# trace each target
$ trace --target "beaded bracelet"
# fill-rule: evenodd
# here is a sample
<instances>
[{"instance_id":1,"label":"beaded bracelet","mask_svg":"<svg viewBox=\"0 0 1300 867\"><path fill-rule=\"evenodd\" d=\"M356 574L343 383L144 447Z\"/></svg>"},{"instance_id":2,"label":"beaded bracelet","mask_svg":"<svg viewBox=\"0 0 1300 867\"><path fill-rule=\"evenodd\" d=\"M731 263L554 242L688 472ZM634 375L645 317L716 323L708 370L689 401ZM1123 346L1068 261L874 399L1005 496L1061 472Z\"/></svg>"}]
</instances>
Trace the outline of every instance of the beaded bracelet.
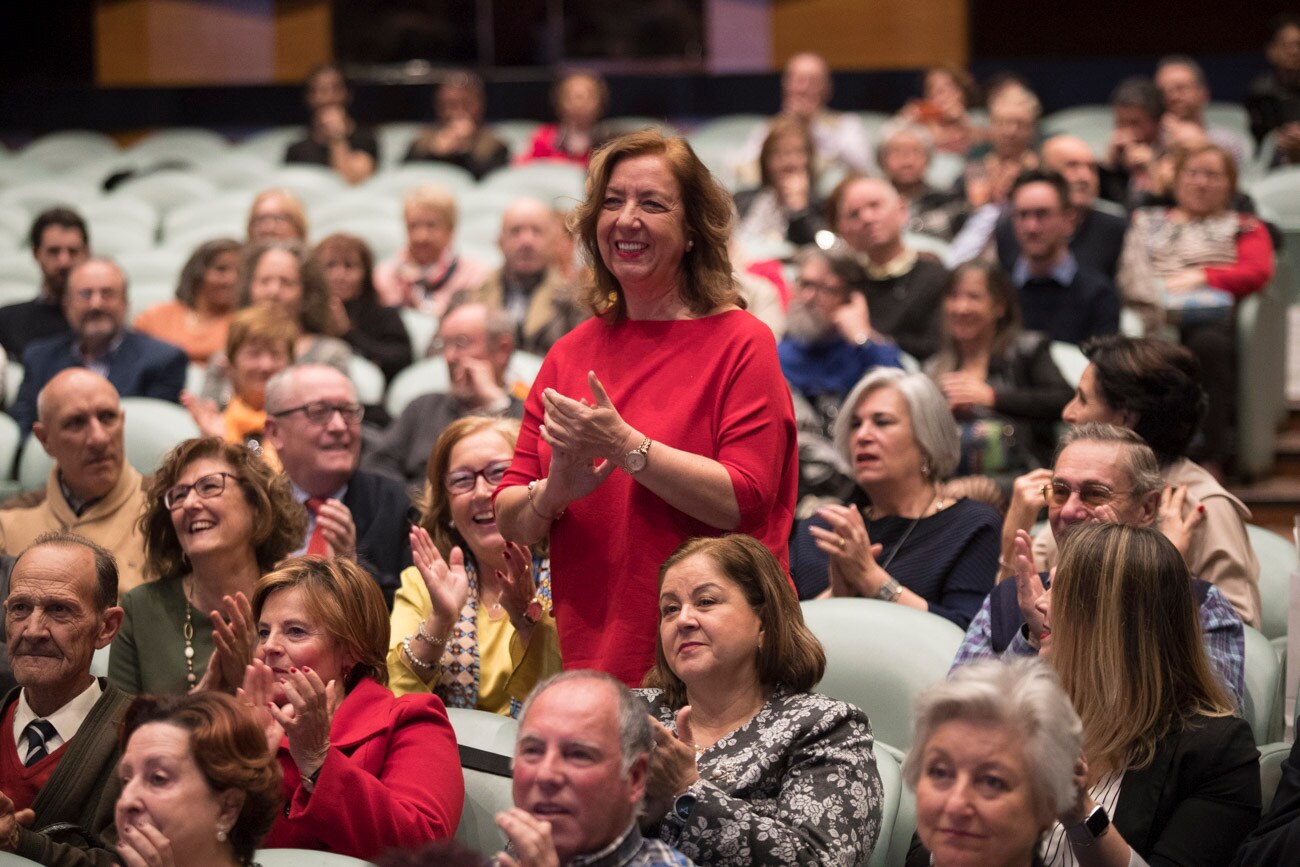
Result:
<instances>
[{"instance_id":1,"label":"beaded bracelet","mask_svg":"<svg viewBox=\"0 0 1300 867\"><path fill-rule=\"evenodd\" d=\"M411 642L413 637L408 635L402 642L403 649L408 658L409 662L417 669L423 671L432 671L435 667L436 663L426 662L422 661L414 654L411 646Z\"/></svg>"},{"instance_id":2,"label":"beaded bracelet","mask_svg":"<svg viewBox=\"0 0 1300 867\"><path fill-rule=\"evenodd\" d=\"M417 627L417 632L414 637L418 640L433 646L446 646L448 638L436 638L432 636L425 630L424 621L420 621Z\"/></svg>"}]
</instances>

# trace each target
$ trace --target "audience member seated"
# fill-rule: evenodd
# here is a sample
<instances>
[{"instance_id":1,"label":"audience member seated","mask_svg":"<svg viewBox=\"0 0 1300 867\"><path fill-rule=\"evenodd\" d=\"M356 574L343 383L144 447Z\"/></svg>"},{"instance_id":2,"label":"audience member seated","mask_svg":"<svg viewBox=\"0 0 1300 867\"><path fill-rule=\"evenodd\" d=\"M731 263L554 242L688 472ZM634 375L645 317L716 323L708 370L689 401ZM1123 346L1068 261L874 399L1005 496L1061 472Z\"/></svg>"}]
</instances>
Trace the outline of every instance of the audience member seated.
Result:
<instances>
[{"instance_id":1,"label":"audience member seated","mask_svg":"<svg viewBox=\"0 0 1300 867\"><path fill-rule=\"evenodd\" d=\"M255 244L278 241L305 243L308 235L308 223L304 205L297 195L285 188L272 188L259 192L250 208L248 223L248 244Z\"/></svg>"},{"instance_id":2,"label":"audience member seated","mask_svg":"<svg viewBox=\"0 0 1300 867\"><path fill-rule=\"evenodd\" d=\"M825 672L825 653L805 624L782 567L770 551L754 538L740 534L687 541L660 569L659 618L655 666L646 677L644 695L656 720L654 760L648 782L642 824L698 863L726 867L775 867L792 863L866 865L880 831L882 789L873 754L873 740L868 719L860 708L810 692Z\"/></svg>"},{"instance_id":3,"label":"audience member seated","mask_svg":"<svg viewBox=\"0 0 1300 867\"><path fill-rule=\"evenodd\" d=\"M587 70L571 70L560 76L551 89L551 102L558 122L552 124L544 124L537 129L526 151L519 156L518 162L524 163L540 159L558 160L586 167L595 146L599 144L597 126L608 105L608 86L599 73Z\"/></svg>"},{"instance_id":4,"label":"audience member seated","mask_svg":"<svg viewBox=\"0 0 1300 867\"><path fill-rule=\"evenodd\" d=\"M798 274L787 315L785 336L777 346L782 372L792 389L806 399L818 415L820 432L829 437L832 424L846 395L869 370L878 366L899 367L899 353L892 341L873 331L867 303L862 290L865 283L865 273L855 256L840 246L824 252L815 246L802 250L797 258Z\"/></svg>"},{"instance_id":5,"label":"audience member seated","mask_svg":"<svg viewBox=\"0 0 1300 867\"><path fill-rule=\"evenodd\" d=\"M1075 396L1061 416L1068 425L1097 422L1130 428L1145 440L1155 454L1167 493L1163 496L1161 522L1176 525L1197 510L1203 517L1192 533L1184 553L1192 574L1215 585L1249 626L1260 627L1259 564L1245 528L1252 516L1248 508L1204 469L1186 456L1204 416L1207 398L1199 383L1198 363L1186 349L1160 339L1116 336L1096 340L1084 346L1091 363L1084 371ZM1038 549L1048 564L1056 563L1055 548L1050 536L1042 536ZM1025 529L1033 522L1026 510ZM1179 492L1178 503L1171 502L1176 488ZM1036 512L1042 501L1037 499L1031 507Z\"/></svg>"},{"instance_id":6,"label":"audience member seated","mask_svg":"<svg viewBox=\"0 0 1300 867\"><path fill-rule=\"evenodd\" d=\"M442 186L427 184L419 187L407 194L404 200L404 215L408 245L393 258L375 267L374 280L379 300L385 306L407 306L441 318L453 295L460 291L478 289L487 277L487 270L477 262L459 255L453 249L457 213L456 198Z\"/></svg>"},{"instance_id":7,"label":"audience member seated","mask_svg":"<svg viewBox=\"0 0 1300 867\"><path fill-rule=\"evenodd\" d=\"M1073 219L1069 247L1080 266L1101 273L1113 282L1117 274L1127 223L1125 219L1094 207L1099 193L1099 178L1097 164L1089 144L1075 136L1055 135L1041 146L1041 158L1045 172L1060 174L1066 182ZM1012 214L1006 214L999 220L995 232L998 262L1009 272L1013 269L1021 251L1014 227Z\"/></svg>"},{"instance_id":8,"label":"audience member seated","mask_svg":"<svg viewBox=\"0 0 1300 867\"><path fill-rule=\"evenodd\" d=\"M33 436L54 462L44 487L9 501L0 511L0 552L17 555L44 533L66 529L107 548L116 556L119 590L124 593L144 582L145 542L135 523L148 502L144 488L148 483L124 458L124 417L117 391L103 376L83 368L72 368L55 375L37 397L38 417L33 427Z\"/></svg>"},{"instance_id":9,"label":"audience member seated","mask_svg":"<svg viewBox=\"0 0 1300 867\"><path fill-rule=\"evenodd\" d=\"M1008 867L1042 867L1041 845L1057 819L1068 828L1082 825L1086 818L1075 768L1082 754L1082 723L1051 667L1035 660L1019 660L1009 664L987 661L965 667L919 694L913 710L915 741L902 766L903 781L915 793L917 836L906 862L909 867L967 867L971 865L1004 865ZM1074 832L1088 834L1085 826Z\"/></svg>"},{"instance_id":10,"label":"audience member seated","mask_svg":"<svg viewBox=\"0 0 1300 867\"><path fill-rule=\"evenodd\" d=\"M1056 441L1056 423L1072 391L1051 357L1049 337L1039 331L1021 329L1020 305L1014 288L999 266L973 261L954 270L945 291L941 348L926 365L926 372L936 381L961 429L961 455L956 474L998 476L1009 486L1013 475L1050 463Z\"/></svg>"},{"instance_id":11,"label":"audience member seated","mask_svg":"<svg viewBox=\"0 0 1300 867\"><path fill-rule=\"evenodd\" d=\"M1213 143L1229 153L1237 165L1245 165L1249 155L1244 149L1240 138L1224 128L1211 126L1205 122L1205 108L1212 99L1204 71L1194 59L1185 55L1169 55L1158 62L1154 80L1161 93L1164 102L1165 112L1161 119L1162 134L1166 144L1183 139L1189 131L1201 132Z\"/></svg>"},{"instance_id":12,"label":"audience member seated","mask_svg":"<svg viewBox=\"0 0 1300 867\"><path fill-rule=\"evenodd\" d=\"M252 605L257 635L256 657L241 691L276 750L283 773L284 812L278 815L265 842L266 848L317 849L368 860L393 847L410 847L453 836L460 820L465 791L455 737L441 700L431 694L395 696L386 688L389 617L380 588L354 563L343 558L308 557L290 559L258 582Z\"/></svg>"},{"instance_id":13,"label":"audience member seated","mask_svg":"<svg viewBox=\"0 0 1300 867\"><path fill-rule=\"evenodd\" d=\"M828 213L833 220L831 228L858 256L866 271L865 294L873 328L896 341L900 348L921 362L929 357L938 346L941 299L947 272L936 259L906 246L902 235L910 216L907 203L886 181L851 175L837 186L828 200Z\"/></svg>"},{"instance_id":14,"label":"audience member seated","mask_svg":"<svg viewBox=\"0 0 1300 867\"><path fill-rule=\"evenodd\" d=\"M1199 636L1195 596L1184 559L1164 534L1151 530L1112 523L1074 529L1065 545L1052 589L1044 590L1023 549L1017 579L1023 595L1038 594L1029 630L1059 675L1083 722L1084 762L1079 766L1089 788L1077 816L1090 818L1083 828L1054 827L1044 849L1047 864L1067 863L1054 853L1065 848L1088 851L1103 864L1124 867L1135 854L1146 862L1211 867L1228 863L1244 838L1258 824L1261 804L1258 756L1249 724L1234 714L1233 699L1218 680Z\"/></svg>"},{"instance_id":15,"label":"audience member seated","mask_svg":"<svg viewBox=\"0 0 1300 867\"><path fill-rule=\"evenodd\" d=\"M1276 130L1273 165L1289 165L1300 163L1300 15L1294 12L1286 12L1279 15L1272 24L1266 55L1272 68L1253 82L1245 100L1250 117L1251 131L1259 146L1268 134Z\"/></svg>"},{"instance_id":16,"label":"audience member seated","mask_svg":"<svg viewBox=\"0 0 1300 867\"><path fill-rule=\"evenodd\" d=\"M964 156L979 139L981 131L976 130L967 111L978 106L980 97L975 81L965 69L954 65L944 65L928 69L924 75L922 99L909 102L899 114L910 122L927 126L937 151Z\"/></svg>"},{"instance_id":17,"label":"audience member seated","mask_svg":"<svg viewBox=\"0 0 1300 867\"><path fill-rule=\"evenodd\" d=\"M67 333L69 329L63 306L68 276L74 267L85 261L89 254L88 232L84 220L75 212L67 208L57 207L43 211L34 219L29 232L29 241L33 256L42 274L42 281L35 297L31 300L0 307L0 346L14 361L20 361L29 343Z\"/></svg>"},{"instance_id":18,"label":"audience member seated","mask_svg":"<svg viewBox=\"0 0 1300 867\"><path fill-rule=\"evenodd\" d=\"M972 160L964 177L967 199L971 206L977 208L989 202L1000 204L1006 201L1013 182L1024 171L1038 169L1040 161L1036 150L1038 121L1041 114L1041 105L1035 94L1016 83L1009 83L989 96L988 151Z\"/></svg>"},{"instance_id":19,"label":"audience member seated","mask_svg":"<svg viewBox=\"0 0 1300 867\"><path fill-rule=\"evenodd\" d=\"M743 309L726 246L733 210L730 198L684 140L645 131L621 136L597 152L588 179L589 196L576 210L574 224L593 274L584 301L598 314L561 339L551 350L529 394L515 460L496 492L495 515L503 537L530 546L549 535L555 604L565 665L610 671L627 683L639 683L653 661L657 569L684 539L738 530L759 537L785 562L798 482L796 434L789 390L782 378L772 331Z\"/></svg>"},{"instance_id":20,"label":"audience member seated","mask_svg":"<svg viewBox=\"0 0 1300 867\"><path fill-rule=\"evenodd\" d=\"M419 161L446 162L464 169L478 179L492 171L508 164L510 155L507 145L494 135L483 123L485 114L485 94L483 80L476 74L466 70L457 70L445 77L436 89L433 102L436 124L420 133L410 146L404 158L407 163Z\"/></svg>"},{"instance_id":21,"label":"audience member seated","mask_svg":"<svg viewBox=\"0 0 1300 867\"><path fill-rule=\"evenodd\" d=\"M1046 501L1050 534L1058 545L1083 525L1107 522L1142 528L1154 526L1162 509L1162 482L1153 452L1133 431L1105 424L1085 423L1064 434L1053 472L1039 485L1040 496ZM953 667L999 654L1033 654L1042 621L1033 604L1039 594L1017 586L1017 580L1002 580L985 601L970 625ZM1201 630L1211 668L1240 707L1244 691L1244 639L1242 621L1223 594L1211 584L1198 578L1192 584L1198 605ZM1039 540L1031 545L1027 529L1012 527L1008 515L1007 536L1010 540L1001 568L1015 578L1019 573L1019 557L1029 557L1042 585L1049 586L1057 564L1054 558L1048 563ZM1180 551L1184 551L1200 517L1196 512L1184 519L1161 521L1161 528ZM1022 488L1021 479L1017 483L1017 497L1027 501L1031 496ZM1128 670L1145 670L1129 665ZM1118 610L1108 616L1120 617Z\"/></svg>"},{"instance_id":22,"label":"audience member seated","mask_svg":"<svg viewBox=\"0 0 1300 867\"><path fill-rule=\"evenodd\" d=\"M267 306L255 306L236 313L231 322L225 351L231 395L223 411L215 401L184 392L181 399L204 436L218 437L257 452L276 470L281 469L277 454L265 437L265 389L270 378L293 363L295 346L298 336L298 327L277 309Z\"/></svg>"},{"instance_id":23,"label":"audience member seated","mask_svg":"<svg viewBox=\"0 0 1300 867\"><path fill-rule=\"evenodd\" d=\"M41 864L84 865L113 863L113 805L117 791L117 732L131 697L89 672L95 650L108 646L122 621L122 609L116 606L118 572L111 552L66 530L41 535L19 557L10 576L4 607L8 660L19 686L5 695L0 721L0 850Z\"/></svg>"},{"instance_id":24,"label":"audience member seated","mask_svg":"<svg viewBox=\"0 0 1300 867\"><path fill-rule=\"evenodd\" d=\"M513 809L497 814L496 821L508 839L510 852L499 853L494 860L503 867L615 865L622 867L692 867L693 862L661 840L643 837L637 822L647 785L651 755L656 747L645 705L613 676L589 670L571 670L547 679L536 688L522 710L513 759Z\"/></svg>"},{"instance_id":25,"label":"audience member seated","mask_svg":"<svg viewBox=\"0 0 1300 867\"><path fill-rule=\"evenodd\" d=\"M513 351L513 324L502 311L490 311L483 303L470 301L453 305L441 321L435 342L447 364L451 391L421 395L410 402L397 420L367 448L361 465L365 470L419 487L423 485L429 456L443 431L456 420L469 416L523 418L523 402L505 386L505 370Z\"/></svg>"},{"instance_id":26,"label":"audience member seated","mask_svg":"<svg viewBox=\"0 0 1300 867\"><path fill-rule=\"evenodd\" d=\"M112 646L109 680L128 693L182 693L201 685L230 691L242 682L255 636L248 603L258 579L295 548L306 524L303 508L293 501L289 481L244 447L212 437L185 441L165 457L150 485L147 511L139 516L139 529L145 540L149 577L155 579L122 596L125 621Z\"/></svg>"},{"instance_id":27,"label":"audience member seated","mask_svg":"<svg viewBox=\"0 0 1300 867\"><path fill-rule=\"evenodd\" d=\"M184 352L172 345L130 330L125 324L128 301L126 279L119 267L107 259L89 259L72 269L64 296L64 312L72 332L30 343L23 354L24 377L13 406L8 410L26 437L38 415L37 395L56 374L71 367L84 367L108 379L122 397L149 397L178 403L188 364Z\"/></svg>"},{"instance_id":28,"label":"audience member seated","mask_svg":"<svg viewBox=\"0 0 1300 867\"><path fill-rule=\"evenodd\" d=\"M791 117L778 117L769 126L759 154L759 187L735 192L734 199L739 215L736 232L745 237L770 241L784 240L800 245L813 243L817 231L821 228L820 203L816 201L815 151L810 130L802 121Z\"/></svg>"},{"instance_id":29,"label":"audience member seated","mask_svg":"<svg viewBox=\"0 0 1300 867\"><path fill-rule=\"evenodd\" d=\"M307 79L305 94L306 106L310 114L309 137L289 145L284 162L314 164L334 169L348 184L357 184L372 176L379 158L378 144L372 131L358 127L348 113L352 93L339 67L324 64L312 70Z\"/></svg>"},{"instance_id":30,"label":"audience member seated","mask_svg":"<svg viewBox=\"0 0 1300 867\"><path fill-rule=\"evenodd\" d=\"M950 241L966 218L968 211L964 198L952 191L936 189L927 182L926 177L933 150L933 140L928 130L919 123L896 120L883 126L876 158L885 177L908 203L910 215L908 230L927 234Z\"/></svg>"},{"instance_id":31,"label":"audience member seated","mask_svg":"<svg viewBox=\"0 0 1300 867\"><path fill-rule=\"evenodd\" d=\"M881 368L870 373L852 389L835 424L835 442L870 505L863 511L860 496L850 503L828 505L797 526L791 545L791 571L800 599L824 594L875 598L934 613L965 628L994 584L997 568L1000 515L991 505L971 499L950 497L940 487L959 462L959 442L956 425L938 388L926 375Z\"/></svg>"},{"instance_id":32,"label":"audience member seated","mask_svg":"<svg viewBox=\"0 0 1300 867\"><path fill-rule=\"evenodd\" d=\"M1273 275L1273 244L1266 226L1257 218L1229 209L1237 184L1237 169L1229 152L1209 143L1187 150L1175 165L1174 183L1175 205L1171 208L1146 208L1135 211L1125 243L1118 282L1125 302L1141 313L1149 333L1167 324L1178 329L1179 340L1198 358L1209 402L1203 455L1206 462L1222 470L1231 454L1230 435L1236 402L1236 350L1233 309L1238 300L1263 288Z\"/></svg>"},{"instance_id":33,"label":"audience member seated","mask_svg":"<svg viewBox=\"0 0 1300 867\"><path fill-rule=\"evenodd\" d=\"M558 339L569 332L589 314L579 306L576 288L555 263L565 231L562 218L539 199L525 197L513 201L504 213L498 242L503 256L503 266L489 276L479 290L482 300L491 307L504 309L515 323L517 347L543 357Z\"/></svg>"},{"instance_id":34,"label":"audience member seated","mask_svg":"<svg viewBox=\"0 0 1300 867\"><path fill-rule=\"evenodd\" d=\"M282 772L257 724L235 699L220 693L205 692L189 696L141 697L129 706L122 730L121 793L115 810L119 857L127 867L161 864L218 865L225 867L253 864L253 855L272 824L282 802Z\"/></svg>"},{"instance_id":35,"label":"audience member seated","mask_svg":"<svg viewBox=\"0 0 1300 867\"><path fill-rule=\"evenodd\" d=\"M192 363L206 364L212 355L224 349L229 325L237 304L242 245L235 240L223 238L205 242L192 253L181 272L174 301L161 303L139 314L132 323L135 330L183 349Z\"/></svg>"},{"instance_id":36,"label":"audience member seated","mask_svg":"<svg viewBox=\"0 0 1300 867\"><path fill-rule=\"evenodd\" d=\"M491 496L512 460L519 427L518 421L468 417L453 423L440 437L428 459L427 483L421 502L421 519L409 536L415 565L404 570L394 603L387 661L390 688L397 694L434 691L447 705L515 716L535 684L561 669L555 621L550 612L550 561L504 539L496 528Z\"/></svg>"},{"instance_id":37,"label":"audience member seated","mask_svg":"<svg viewBox=\"0 0 1300 867\"><path fill-rule=\"evenodd\" d=\"M1012 279L1017 288L1026 328L1045 333L1053 340L1079 344L1092 337L1116 333L1119 329L1120 299L1114 283L1101 272L1081 264L1070 248L1071 233L1074 222L1068 188L1063 178L1054 172L1029 171L1016 178L1010 197L1012 228L1020 252L1011 271Z\"/></svg>"},{"instance_id":38,"label":"audience member seated","mask_svg":"<svg viewBox=\"0 0 1300 867\"><path fill-rule=\"evenodd\" d=\"M810 131L813 144L810 152L817 158L811 169L815 175L832 168L864 173L874 169L869 138L859 118L853 114L831 110L829 106L833 85L830 67L821 56L810 52L794 54L787 62L781 79L781 109L772 123L782 119L800 122ZM741 173L751 181L756 178L761 167L760 152L772 128L766 124L753 130L739 156Z\"/></svg>"},{"instance_id":39,"label":"audience member seated","mask_svg":"<svg viewBox=\"0 0 1300 867\"><path fill-rule=\"evenodd\" d=\"M1164 102L1159 88L1149 78L1138 76L1125 79L1113 90L1110 101L1114 120L1114 128L1107 147L1107 154L1100 172L1101 196L1131 209L1143 195L1151 190L1153 165L1162 151L1161 136L1161 119L1164 113Z\"/></svg>"},{"instance_id":40,"label":"audience member seated","mask_svg":"<svg viewBox=\"0 0 1300 867\"><path fill-rule=\"evenodd\" d=\"M373 281L374 261L370 248L362 238L345 234L332 234L321 241L310 254L305 272L323 276L329 292L329 312L327 333L346 342L354 353L372 362L381 369L388 381L412 362L410 339L397 310L380 304Z\"/></svg>"},{"instance_id":41,"label":"audience member seated","mask_svg":"<svg viewBox=\"0 0 1300 867\"><path fill-rule=\"evenodd\" d=\"M412 564L408 540L410 500L401 482L357 470L361 438L360 423L363 412L350 381L335 369L318 365L295 365L272 377L266 388L266 436L279 456L292 487L294 498L309 509L306 531L299 530L295 552L353 559L367 571L390 598L400 584L399 573Z\"/></svg>"}]
</instances>

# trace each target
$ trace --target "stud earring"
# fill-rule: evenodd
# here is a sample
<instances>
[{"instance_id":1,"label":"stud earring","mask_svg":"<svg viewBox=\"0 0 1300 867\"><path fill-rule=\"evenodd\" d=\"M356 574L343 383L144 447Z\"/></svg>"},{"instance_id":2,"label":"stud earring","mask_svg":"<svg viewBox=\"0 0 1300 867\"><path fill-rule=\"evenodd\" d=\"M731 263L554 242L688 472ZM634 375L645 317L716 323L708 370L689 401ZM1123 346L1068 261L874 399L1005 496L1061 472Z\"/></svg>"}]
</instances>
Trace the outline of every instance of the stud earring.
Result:
<instances>
[{"instance_id":1,"label":"stud earring","mask_svg":"<svg viewBox=\"0 0 1300 867\"><path fill-rule=\"evenodd\" d=\"M216 839L220 842L226 842L228 836L227 831L224 827L218 826L216 833Z\"/></svg>"},{"instance_id":2,"label":"stud earring","mask_svg":"<svg viewBox=\"0 0 1300 867\"><path fill-rule=\"evenodd\" d=\"M449 520L448 523L448 527L454 529L456 525L455 524L454 520Z\"/></svg>"},{"instance_id":3,"label":"stud earring","mask_svg":"<svg viewBox=\"0 0 1300 867\"><path fill-rule=\"evenodd\" d=\"M924 478L929 479L931 476L931 470L930 463L928 458L923 458L921 465L921 471Z\"/></svg>"}]
</instances>

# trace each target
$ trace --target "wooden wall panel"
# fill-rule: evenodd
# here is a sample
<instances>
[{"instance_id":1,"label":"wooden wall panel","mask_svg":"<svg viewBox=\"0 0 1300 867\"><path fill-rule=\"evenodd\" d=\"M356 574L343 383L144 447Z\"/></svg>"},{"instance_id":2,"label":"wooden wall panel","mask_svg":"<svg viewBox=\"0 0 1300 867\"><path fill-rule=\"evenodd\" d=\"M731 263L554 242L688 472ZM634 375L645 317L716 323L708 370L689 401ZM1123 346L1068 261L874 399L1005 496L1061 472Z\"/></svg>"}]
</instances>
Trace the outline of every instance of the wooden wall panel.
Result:
<instances>
[{"instance_id":1,"label":"wooden wall panel","mask_svg":"<svg viewBox=\"0 0 1300 867\"><path fill-rule=\"evenodd\" d=\"M779 68L793 54L806 50L814 50L823 55L834 69L893 69L922 67L945 62L966 63L968 56L967 0L772 0L773 68Z\"/></svg>"}]
</instances>

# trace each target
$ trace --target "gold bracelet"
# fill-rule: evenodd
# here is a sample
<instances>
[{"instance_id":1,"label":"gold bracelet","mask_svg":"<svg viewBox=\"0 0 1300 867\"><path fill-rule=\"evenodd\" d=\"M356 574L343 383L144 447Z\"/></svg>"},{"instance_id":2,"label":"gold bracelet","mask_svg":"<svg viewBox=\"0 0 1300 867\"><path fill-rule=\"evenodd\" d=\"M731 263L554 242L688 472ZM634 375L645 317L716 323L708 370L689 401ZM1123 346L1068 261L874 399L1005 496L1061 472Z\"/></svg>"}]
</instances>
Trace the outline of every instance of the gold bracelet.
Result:
<instances>
[{"instance_id":1,"label":"gold bracelet","mask_svg":"<svg viewBox=\"0 0 1300 867\"><path fill-rule=\"evenodd\" d=\"M534 500L534 494L536 487L540 484L540 480L533 480L527 486L527 492L528 502L530 506L537 515L547 522L551 522L558 519L563 515L565 510L563 508L553 516L549 516L542 512L536 504Z\"/></svg>"}]
</instances>

